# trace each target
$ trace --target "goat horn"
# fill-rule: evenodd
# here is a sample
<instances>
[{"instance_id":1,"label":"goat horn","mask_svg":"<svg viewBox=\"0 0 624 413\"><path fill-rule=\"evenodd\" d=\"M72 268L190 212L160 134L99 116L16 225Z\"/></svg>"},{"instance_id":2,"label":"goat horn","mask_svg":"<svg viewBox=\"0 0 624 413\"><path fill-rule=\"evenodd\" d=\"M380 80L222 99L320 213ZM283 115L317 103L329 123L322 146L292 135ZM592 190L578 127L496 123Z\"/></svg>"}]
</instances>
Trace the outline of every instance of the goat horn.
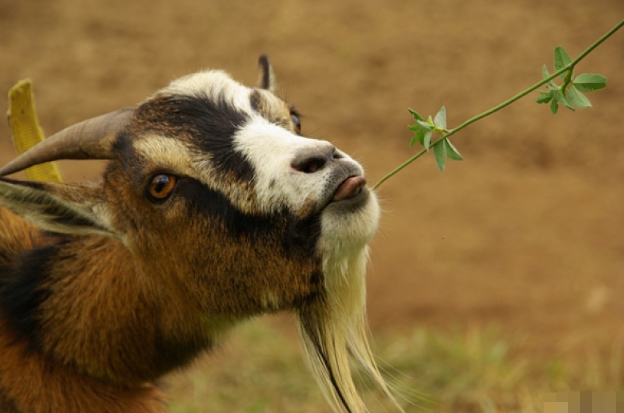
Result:
<instances>
[{"instance_id":1,"label":"goat horn","mask_svg":"<svg viewBox=\"0 0 624 413\"><path fill-rule=\"evenodd\" d=\"M0 176L8 175L25 169L34 165L61 159L113 159L112 150L117 134L127 126L134 113L134 108L128 107L78 123L60 131L36 145L0 169Z\"/></svg>"},{"instance_id":2,"label":"goat horn","mask_svg":"<svg viewBox=\"0 0 624 413\"><path fill-rule=\"evenodd\" d=\"M271 63L267 55L264 54L259 57L258 65L259 69L257 86L262 89L267 90L271 92L275 92L276 86L276 82Z\"/></svg>"}]
</instances>

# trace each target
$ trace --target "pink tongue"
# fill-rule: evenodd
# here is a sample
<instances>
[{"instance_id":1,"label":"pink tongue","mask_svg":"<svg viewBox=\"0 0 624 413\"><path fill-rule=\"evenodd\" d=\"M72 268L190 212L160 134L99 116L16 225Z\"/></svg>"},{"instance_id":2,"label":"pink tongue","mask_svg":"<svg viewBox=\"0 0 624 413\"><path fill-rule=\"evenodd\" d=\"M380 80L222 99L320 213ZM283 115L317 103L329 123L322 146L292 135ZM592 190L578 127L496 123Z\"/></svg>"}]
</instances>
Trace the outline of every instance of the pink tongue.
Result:
<instances>
[{"instance_id":1,"label":"pink tongue","mask_svg":"<svg viewBox=\"0 0 624 413\"><path fill-rule=\"evenodd\" d=\"M361 190L366 183L366 180L362 177L359 176L355 177L351 177L346 180L340 185L336 191L332 200L337 201L348 199L357 195L361 192Z\"/></svg>"}]
</instances>

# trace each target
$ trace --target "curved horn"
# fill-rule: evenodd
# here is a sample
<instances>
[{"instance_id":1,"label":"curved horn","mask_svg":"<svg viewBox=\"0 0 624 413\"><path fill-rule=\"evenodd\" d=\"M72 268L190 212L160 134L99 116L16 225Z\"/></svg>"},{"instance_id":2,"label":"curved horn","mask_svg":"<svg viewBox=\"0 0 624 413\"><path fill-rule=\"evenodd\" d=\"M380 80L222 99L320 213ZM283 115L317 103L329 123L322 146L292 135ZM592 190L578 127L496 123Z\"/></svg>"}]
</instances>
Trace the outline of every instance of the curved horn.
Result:
<instances>
[{"instance_id":1,"label":"curved horn","mask_svg":"<svg viewBox=\"0 0 624 413\"><path fill-rule=\"evenodd\" d=\"M31 166L60 159L113 159L112 149L117 134L127 126L136 108L128 107L75 124L54 134L16 158L0 169L0 176L8 175L25 169Z\"/></svg>"}]
</instances>

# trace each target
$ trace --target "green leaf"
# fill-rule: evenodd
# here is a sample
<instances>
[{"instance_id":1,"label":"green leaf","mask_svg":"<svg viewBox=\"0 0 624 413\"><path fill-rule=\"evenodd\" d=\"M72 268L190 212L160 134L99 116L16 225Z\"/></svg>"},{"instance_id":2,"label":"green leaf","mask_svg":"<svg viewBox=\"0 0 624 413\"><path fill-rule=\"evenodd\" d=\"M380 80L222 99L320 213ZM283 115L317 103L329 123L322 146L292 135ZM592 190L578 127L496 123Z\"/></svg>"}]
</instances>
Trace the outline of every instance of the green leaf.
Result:
<instances>
[{"instance_id":1,"label":"green leaf","mask_svg":"<svg viewBox=\"0 0 624 413\"><path fill-rule=\"evenodd\" d=\"M433 146L434 154L435 159L440 172L444 172L447 155L446 144L445 146L443 141Z\"/></svg>"},{"instance_id":2,"label":"green leaf","mask_svg":"<svg viewBox=\"0 0 624 413\"><path fill-rule=\"evenodd\" d=\"M574 111L574 109L567 99L564 94L561 90L558 90L556 94L556 100L557 100L562 104L571 110Z\"/></svg>"},{"instance_id":3,"label":"green leaf","mask_svg":"<svg viewBox=\"0 0 624 413\"><path fill-rule=\"evenodd\" d=\"M555 71L558 71L566 66L572 62L571 58L563 48L560 46L555 49L554 56L555 64L554 62ZM562 72L559 76L565 79L567 72Z\"/></svg>"},{"instance_id":4,"label":"green leaf","mask_svg":"<svg viewBox=\"0 0 624 413\"><path fill-rule=\"evenodd\" d=\"M553 98L550 93L542 91L540 91L538 92L542 95L537 98L537 103L540 104L544 104L549 103L552 99Z\"/></svg>"},{"instance_id":5,"label":"green leaf","mask_svg":"<svg viewBox=\"0 0 624 413\"><path fill-rule=\"evenodd\" d=\"M445 142L443 143L446 147L447 156L452 159L455 160L463 160L463 158L459 152L455 147L450 141L449 139L445 139Z\"/></svg>"},{"instance_id":6,"label":"green leaf","mask_svg":"<svg viewBox=\"0 0 624 413\"><path fill-rule=\"evenodd\" d=\"M549 73L546 65L544 64L542 68L542 71L543 79L547 79L545 78L549 77Z\"/></svg>"},{"instance_id":7,"label":"green leaf","mask_svg":"<svg viewBox=\"0 0 624 413\"><path fill-rule=\"evenodd\" d=\"M423 143L422 143L426 150L429 151L430 145L431 143L432 133L433 135L432 131L426 131L428 132L424 133Z\"/></svg>"},{"instance_id":8,"label":"green leaf","mask_svg":"<svg viewBox=\"0 0 624 413\"><path fill-rule=\"evenodd\" d=\"M421 128L419 125L408 125L407 128L412 131L417 132L422 129Z\"/></svg>"},{"instance_id":9,"label":"green leaf","mask_svg":"<svg viewBox=\"0 0 624 413\"><path fill-rule=\"evenodd\" d=\"M588 98L579 91L577 89L573 84L568 90L568 99L571 104L577 107L582 108L590 107L592 106Z\"/></svg>"},{"instance_id":10,"label":"green leaf","mask_svg":"<svg viewBox=\"0 0 624 413\"><path fill-rule=\"evenodd\" d=\"M442 106L442 107L435 116L434 120L434 124L439 127L443 129L446 129L447 125L446 118L446 110L445 106Z\"/></svg>"},{"instance_id":11,"label":"green leaf","mask_svg":"<svg viewBox=\"0 0 624 413\"><path fill-rule=\"evenodd\" d=\"M573 80L573 84L579 91L584 92L590 92L596 90L602 89L606 87L607 79L605 76L597 74L586 73L578 76Z\"/></svg>"},{"instance_id":12,"label":"green leaf","mask_svg":"<svg viewBox=\"0 0 624 413\"><path fill-rule=\"evenodd\" d=\"M415 120L419 120L424 121L424 118L418 113L414 111L410 108L408 108L408 110L412 116L413 116Z\"/></svg>"},{"instance_id":13,"label":"green leaf","mask_svg":"<svg viewBox=\"0 0 624 413\"><path fill-rule=\"evenodd\" d=\"M421 128L414 136L411 141L410 143L410 147L413 147L416 142L419 142L422 146L424 143L423 144L425 132Z\"/></svg>"},{"instance_id":14,"label":"green leaf","mask_svg":"<svg viewBox=\"0 0 624 413\"><path fill-rule=\"evenodd\" d=\"M429 130L429 132L432 128L432 126L428 123L424 121L418 120L417 119L417 123L423 128L421 129Z\"/></svg>"},{"instance_id":15,"label":"green leaf","mask_svg":"<svg viewBox=\"0 0 624 413\"><path fill-rule=\"evenodd\" d=\"M558 103L557 99L553 99L551 102L550 108L552 113L555 114L557 113L558 109Z\"/></svg>"},{"instance_id":16,"label":"green leaf","mask_svg":"<svg viewBox=\"0 0 624 413\"><path fill-rule=\"evenodd\" d=\"M542 74L544 79L550 76L546 65L543 65L542 72ZM551 80L547 82L547 85L552 89L556 89L559 87Z\"/></svg>"},{"instance_id":17,"label":"green leaf","mask_svg":"<svg viewBox=\"0 0 624 413\"><path fill-rule=\"evenodd\" d=\"M418 140L421 145L424 145L424 138L426 134L426 131L424 130L420 130L417 134L416 136Z\"/></svg>"}]
</instances>

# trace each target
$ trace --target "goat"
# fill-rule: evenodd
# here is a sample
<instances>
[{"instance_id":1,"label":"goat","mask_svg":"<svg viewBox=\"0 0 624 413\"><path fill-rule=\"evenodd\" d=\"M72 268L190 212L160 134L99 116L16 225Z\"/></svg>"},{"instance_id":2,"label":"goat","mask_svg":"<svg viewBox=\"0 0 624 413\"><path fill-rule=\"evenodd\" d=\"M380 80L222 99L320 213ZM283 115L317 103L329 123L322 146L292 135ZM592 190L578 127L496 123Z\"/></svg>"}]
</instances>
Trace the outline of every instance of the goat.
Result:
<instances>
[{"instance_id":1,"label":"goat","mask_svg":"<svg viewBox=\"0 0 624 413\"><path fill-rule=\"evenodd\" d=\"M234 81L224 71L210 70L182 77L138 105L87 120L56 133L0 169L2 177L41 163L61 159L109 159L102 179L92 182L71 183L27 182L0 177L0 411L13 413L84 412L156 413L166 411L163 390L155 383L162 375L182 367L210 348L237 322L266 313L288 310L296 315L308 363L336 412L366 412L351 378L349 355L356 360L388 396L392 397L372 358L365 331L365 272L368 242L378 226L379 209L375 194L367 188L362 166L328 142L301 137L298 111L275 95L275 79L268 58L261 56L259 86L250 89Z\"/></svg>"}]
</instances>

